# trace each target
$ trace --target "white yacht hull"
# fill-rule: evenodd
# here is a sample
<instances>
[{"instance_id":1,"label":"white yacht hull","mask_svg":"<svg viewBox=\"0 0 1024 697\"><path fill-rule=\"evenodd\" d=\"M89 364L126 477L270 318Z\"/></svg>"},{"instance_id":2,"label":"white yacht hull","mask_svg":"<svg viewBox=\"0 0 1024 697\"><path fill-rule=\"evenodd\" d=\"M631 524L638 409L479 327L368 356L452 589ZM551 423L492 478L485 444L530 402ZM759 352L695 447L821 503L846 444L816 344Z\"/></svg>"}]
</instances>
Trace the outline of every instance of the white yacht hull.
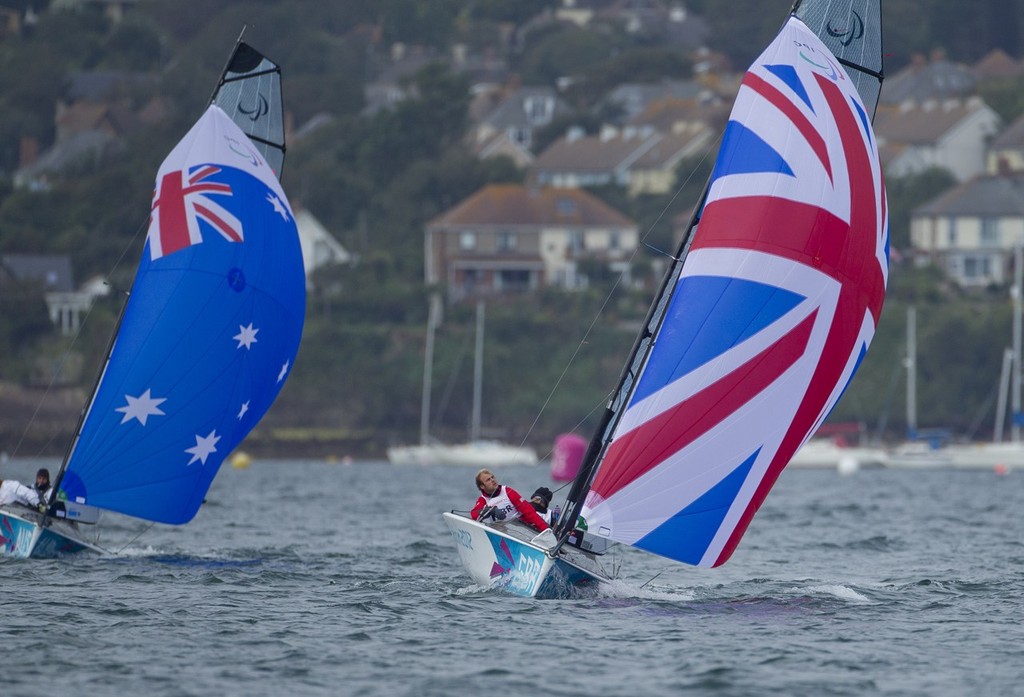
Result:
<instances>
[{"instance_id":1,"label":"white yacht hull","mask_svg":"<svg viewBox=\"0 0 1024 697\"><path fill-rule=\"evenodd\" d=\"M0 506L0 556L20 558L50 558L68 555L86 551L100 553L106 553L103 549L86 538L76 525L67 521L45 516L33 510L20 506Z\"/></svg>"},{"instance_id":2,"label":"white yacht hull","mask_svg":"<svg viewBox=\"0 0 1024 697\"><path fill-rule=\"evenodd\" d=\"M520 523L501 524L483 524L464 516L446 512L442 515L454 539L462 563L474 582L485 587L499 589L515 595L545 599L569 597L611 580L611 574L606 573L594 555L565 545L554 559L545 552L554 544L554 536L549 532L538 534Z\"/></svg>"}]
</instances>

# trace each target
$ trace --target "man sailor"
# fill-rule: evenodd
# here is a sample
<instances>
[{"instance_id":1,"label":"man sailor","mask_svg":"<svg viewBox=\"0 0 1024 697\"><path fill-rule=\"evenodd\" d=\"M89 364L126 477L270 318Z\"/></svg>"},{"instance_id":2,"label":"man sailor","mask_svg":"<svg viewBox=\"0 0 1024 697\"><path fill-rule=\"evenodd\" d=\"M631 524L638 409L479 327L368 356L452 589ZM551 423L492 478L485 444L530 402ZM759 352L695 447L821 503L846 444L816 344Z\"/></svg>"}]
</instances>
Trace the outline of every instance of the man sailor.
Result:
<instances>
[{"instance_id":1,"label":"man sailor","mask_svg":"<svg viewBox=\"0 0 1024 697\"><path fill-rule=\"evenodd\" d=\"M7 479L9 480L0 480L0 505L5 505L13 503L20 503L26 506L37 507L39 504L39 496L37 492L15 480Z\"/></svg>"},{"instance_id":2,"label":"man sailor","mask_svg":"<svg viewBox=\"0 0 1024 697\"><path fill-rule=\"evenodd\" d=\"M549 526L538 514L532 505L523 499L520 494L510 487L498 483L493 473L486 469L481 469L476 476L476 484L481 494L471 512L471 517L475 520L480 519L481 513L487 508L486 517L492 517L496 520L505 522L521 518L525 522L539 531L547 530Z\"/></svg>"}]
</instances>

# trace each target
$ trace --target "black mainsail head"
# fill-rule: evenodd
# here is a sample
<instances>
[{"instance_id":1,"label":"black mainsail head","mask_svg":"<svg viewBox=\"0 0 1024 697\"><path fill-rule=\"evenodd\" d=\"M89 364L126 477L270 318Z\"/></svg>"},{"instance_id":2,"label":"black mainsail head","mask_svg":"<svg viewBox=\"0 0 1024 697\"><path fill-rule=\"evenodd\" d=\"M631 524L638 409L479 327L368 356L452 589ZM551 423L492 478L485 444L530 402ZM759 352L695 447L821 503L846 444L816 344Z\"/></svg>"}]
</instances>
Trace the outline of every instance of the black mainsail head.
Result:
<instances>
[{"instance_id":1,"label":"black mainsail head","mask_svg":"<svg viewBox=\"0 0 1024 697\"><path fill-rule=\"evenodd\" d=\"M238 41L226 65L211 101L225 112L258 148L276 175L280 178L285 156L285 139L282 95L281 90L281 72L279 66L246 43Z\"/></svg>"},{"instance_id":2,"label":"black mainsail head","mask_svg":"<svg viewBox=\"0 0 1024 697\"><path fill-rule=\"evenodd\" d=\"M869 113L873 115L878 102L883 76L882 53L882 42L880 0L796 0L792 13L803 21L820 39L846 69L849 76L855 85Z\"/></svg>"}]
</instances>

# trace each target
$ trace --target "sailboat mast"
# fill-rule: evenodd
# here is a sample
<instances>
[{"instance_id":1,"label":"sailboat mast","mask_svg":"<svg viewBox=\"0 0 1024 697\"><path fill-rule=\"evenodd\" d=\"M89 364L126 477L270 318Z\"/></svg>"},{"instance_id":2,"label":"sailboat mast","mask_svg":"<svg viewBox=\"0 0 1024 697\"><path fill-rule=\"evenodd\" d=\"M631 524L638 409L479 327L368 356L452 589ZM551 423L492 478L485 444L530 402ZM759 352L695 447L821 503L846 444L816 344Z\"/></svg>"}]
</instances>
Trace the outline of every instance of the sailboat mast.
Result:
<instances>
[{"instance_id":1,"label":"sailboat mast","mask_svg":"<svg viewBox=\"0 0 1024 697\"><path fill-rule=\"evenodd\" d=\"M483 361L483 349L485 306L483 300L478 300L476 310L476 323L473 395L470 435L470 443L480 440L481 426L482 396Z\"/></svg>"},{"instance_id":2,"label":"sailboat mast","mask_svg":"<svg viewBox=\"0 0 1024 697\"><path fill-rule=\"evenodd\" d=\"M122 304L113 330L109 338L104 361L94 380L88 403L80 412L74 435L66 451L57 473L52 482L51 490L51 499L46 502L48 506L54 504L67 467L80 439L83 425L95 399L97 391L109 364L117 336L127 308L127 292L125 300Z\"/></svg>"},{"instance_id":3,"label":"sailboat mast","mask_svg":"<svg viewBox=\"0 0 1024 697\"><path fill-rule=\"evenodd\" d=\"M645 318L643 331L637 336L606 409L584 455L579 470L567 497L566 512L556 526L555 532L560 546L573 530L605 450L624 409L637 384L638 378L653 345L653 338L661 325L672 289L678 280L712 182L709 177L695 207L688 227L665 273L658 291Z\"/></svg>"},{"instance_id":4,"label":"sailboat mast","mask_svg":"<svg viewBox=\"0 0 1024 697\"><path fill-rule=\"evenodd\" d=\"M907 434L908 440L915 441L917 437L916 369L917 354L916 345L916 307L909 307L907 311L907 355L906 359L907 381L906 407L907 411Z\"/></svg>"},{"instance_id":5,"label":"sailboat mast","mask_svg":"<svg viewBox=\"0 0 1024 697\"><path fill-rule=\"evenodd\" d=\"M1003 439L1004 426L1009 385L1009 381L1014 360L1013 348L1005 348L1004 352L1001 372L998 387L998 393L995 424L993 436L993 443L1000 443Z\"/></svg>"},{"instance_id":6,"label":"sailboat mast","mask_svg":"<svg viewBox=\"0 0 1024 697\"><path fill-rule=\"evenodd\" d=\"M422 382L421 401L420 445L428 445L429 433L432 390L432 371L435 336L440 314L440 297L434 293L430 298L428 313L426 341L424 356L423 383Z\"/></svg>"},{"instance_id":7,"label":"sailboat mast","mask_svg":"<svg viewBox=\"0 0 1024 697\"><path fill-rule=\"evenodd\" d=\"M1011 394L1012 404L1012 441L1016 443L1020 442L1021 428L1021 396L1022 323L1022 295L1024 291L1024 254L1022 245L1018 244L1015 250L1015 273L1013 306L1014 310L1013 321L1013 348L1014 356L1012 380L1013 389Z\"/></svg>"}]
</instances>

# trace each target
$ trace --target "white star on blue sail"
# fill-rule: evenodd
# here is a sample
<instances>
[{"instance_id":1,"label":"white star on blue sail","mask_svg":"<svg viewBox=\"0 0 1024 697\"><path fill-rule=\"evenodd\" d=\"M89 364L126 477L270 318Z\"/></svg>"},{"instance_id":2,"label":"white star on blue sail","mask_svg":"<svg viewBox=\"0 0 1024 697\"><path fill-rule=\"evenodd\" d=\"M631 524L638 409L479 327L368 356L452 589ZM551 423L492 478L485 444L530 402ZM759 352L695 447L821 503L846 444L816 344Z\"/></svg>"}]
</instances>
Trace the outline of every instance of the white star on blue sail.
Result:
<instances>
[{"instance_id":1,"label":"white star on blue sail","mask_svg":"<svg viewBox=\"0 0 1024 697\"><path fill-rule=\"evenodd\" d=\"M232 338L239 342L237 348L242 348L243 346L247 349L251 349L251 345L257 342L256 334L260 331L258 328L254 328L252 322L246 327L239 325L240 332Z\"/></svg>"},{"instance_id":2,"label":"white star on blue sail","mask_svg":"<svg viewBox=\"0 0 1024 697\"><path fill-rule=\"evenodd\" d=\"M202 437L196 434L196 444L194 447L184 450L193 456L188 465L194 464L198 460L205 466L208 456L217 451L216 444L222 438L216 435L215 429L208 436Z\"/></svg>"},{"instance_id":3,"label":"white star on blue sail","mask_svg":"<svg viewBox=\"0 0 1024 697\"><path fill-rule=\"evenodd\" d=\"M290 218L287 210L282 203L280 199L272 194L268 194L267 199L272 205L275 212L281 215L282 219L286 221Z\"/></svg>"},{"instance_id":4,"label":"white star on blue sail","mask_svg":"<svg viewBox=\"0 0 1024 697\"><path fill-rule=\"evenodd\" d=\"M121 424L123 424L133 419L137 419L142 426L147 426L148 416L162 415L166 414L157 406L167 400L164 398L153 398L151 395L151 389L148 389L138 397L133 397L129 395L125 394L126 405L115 409L115 411L124 413Z\"/></svg>"}]
</instances>

